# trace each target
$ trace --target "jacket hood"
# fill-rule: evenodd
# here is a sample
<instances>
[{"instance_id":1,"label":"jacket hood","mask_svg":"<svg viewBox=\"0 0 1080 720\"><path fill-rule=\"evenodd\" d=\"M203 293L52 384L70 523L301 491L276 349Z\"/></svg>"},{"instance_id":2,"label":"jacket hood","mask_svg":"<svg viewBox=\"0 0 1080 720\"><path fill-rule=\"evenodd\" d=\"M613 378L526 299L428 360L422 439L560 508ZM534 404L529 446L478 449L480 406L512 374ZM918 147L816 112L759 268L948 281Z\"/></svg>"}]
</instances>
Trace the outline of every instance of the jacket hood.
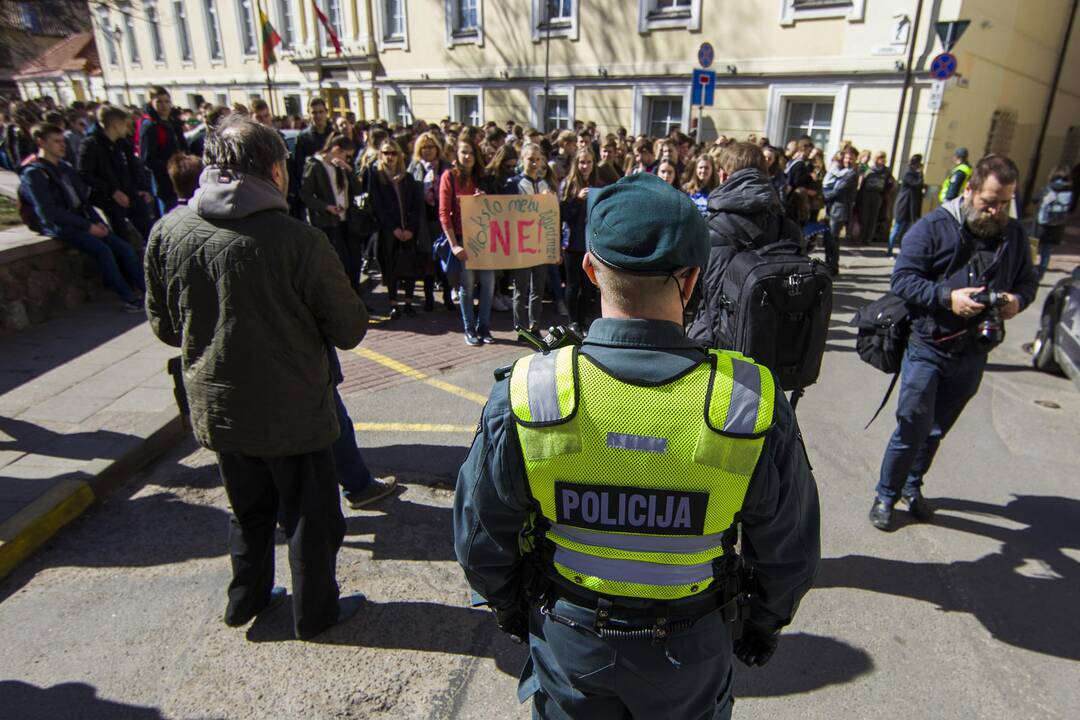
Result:
<instances>
[{"instance_id":1,"label":"jacket hood","mask_svg":"<svg viewBox=\"0 0 1080 720\"><path fill-rule=\"evenodd\" d=\"M207 167L200 176L200 184L190 203L200 217L208 219L222 219L231 220L244 218L261 211L275 209L286 211L288 207L284 195L272 182L257 175L226 170L216 167Z\"/></svg>"},{"instance_id":2,"label":"jacket hood","mask_svg":"<svg viewBox=\"0 0 1080 720\"><path fill-rule=\"evenodd\" d=\"M959 225L963 225L964 221L961 207L962 201L962 197L957 197L942 204L941 206Z\"/></svg>"},{"instance_id":3,"label":"jacket hood","mask_svg":"<svg viewBox=\"0 0 1080 720\"><path fill-rule=\"evenodd\" d=\"M733 173L724 184L712 191L708 199L707 207L710 212L725 212L746 215L754 215L770 209L781 210L781 205L774 188L767 176L756 168L744 168Z\"/></svg>"}]
</instances>

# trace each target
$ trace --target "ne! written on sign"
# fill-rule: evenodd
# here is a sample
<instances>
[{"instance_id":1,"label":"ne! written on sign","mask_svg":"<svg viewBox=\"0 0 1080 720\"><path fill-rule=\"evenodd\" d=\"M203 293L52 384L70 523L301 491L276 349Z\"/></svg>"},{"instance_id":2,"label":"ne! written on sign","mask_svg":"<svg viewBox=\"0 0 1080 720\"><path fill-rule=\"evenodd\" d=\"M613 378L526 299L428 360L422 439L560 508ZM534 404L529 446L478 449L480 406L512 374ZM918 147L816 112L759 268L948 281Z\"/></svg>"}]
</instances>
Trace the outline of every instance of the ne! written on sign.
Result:
<instances>
[{"instance_id":1,"label":"ne! written on sign","mask_svg":"<svg viewBox=\"0 0 1080 720\"><path fill-rule=\"evenodd\" d=\"M468 255L467 268L472 269L516 269L561 262L561 227L557 197L552 194L536 195L482 195L461 197L461 208L463 220L463 243Z\"/></svg>"}]
</instances>

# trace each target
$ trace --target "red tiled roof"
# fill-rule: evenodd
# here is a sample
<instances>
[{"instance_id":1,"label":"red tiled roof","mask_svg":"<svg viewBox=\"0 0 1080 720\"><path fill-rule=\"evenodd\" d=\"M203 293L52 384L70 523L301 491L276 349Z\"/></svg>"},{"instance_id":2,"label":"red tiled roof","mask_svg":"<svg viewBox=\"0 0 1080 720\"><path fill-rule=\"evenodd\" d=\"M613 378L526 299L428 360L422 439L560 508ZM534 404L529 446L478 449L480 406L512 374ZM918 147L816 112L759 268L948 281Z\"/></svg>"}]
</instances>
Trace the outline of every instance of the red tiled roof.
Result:
<instances>
[{"instance_id":1,"label":"red tiled roof","mask_svg":"<svg viewBox=\"0 0 1080 720\"><path fill-rule=\"evenodd\" d=\"M73 35L56 43L39 56L21 67L13 78L18 80L51 77L61 75L66 72L84 72L90 75L97 75L101 72L93 33L86 32Z\"/></svg>"}]
</instances>

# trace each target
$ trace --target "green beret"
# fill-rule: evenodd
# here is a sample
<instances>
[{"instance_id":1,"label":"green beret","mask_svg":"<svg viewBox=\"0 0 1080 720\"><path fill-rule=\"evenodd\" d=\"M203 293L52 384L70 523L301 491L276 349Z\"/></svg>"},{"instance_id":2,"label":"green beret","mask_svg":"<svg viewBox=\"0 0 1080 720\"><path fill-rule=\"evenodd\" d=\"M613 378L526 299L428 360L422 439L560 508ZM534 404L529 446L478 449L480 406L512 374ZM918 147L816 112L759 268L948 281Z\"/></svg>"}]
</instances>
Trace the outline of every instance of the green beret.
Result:
<instances>
[{"instance_id":1,"label":"green beret","mask_svg":"<svg viewBox=\"0 0 1080 720\"><path fill-rule=\"evenodd\" d=\"M706 267L710 248L706 223L690 197L654 175L643 172L622 178L614 184L598 189L591 189L588 195L586 238L587 247L593 256L611 268L634 274L665 275L685 267Z\"/></svg>"}]
</instances>

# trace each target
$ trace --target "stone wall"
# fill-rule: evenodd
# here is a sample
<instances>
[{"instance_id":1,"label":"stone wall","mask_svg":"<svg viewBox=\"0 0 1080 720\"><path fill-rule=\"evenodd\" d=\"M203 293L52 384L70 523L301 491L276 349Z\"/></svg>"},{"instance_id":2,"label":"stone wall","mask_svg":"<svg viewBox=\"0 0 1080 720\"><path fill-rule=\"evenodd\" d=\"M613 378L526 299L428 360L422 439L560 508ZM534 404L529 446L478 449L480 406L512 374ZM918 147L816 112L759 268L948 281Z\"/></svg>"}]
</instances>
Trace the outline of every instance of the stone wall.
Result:
<instances>
[{"instance_id":1,"label":"stone wall","mask_svg":"<svg viewBox=\"0 0 1080 720\"><path fill-rule=\"evenodd\" d=\"M0 255L0 334L7 334L62 314L88 300L95 299L107 292L102 285L97 263L91 258L51 240L41 238L34 252L21 252L15 257Z\"/></svg>"}]
</instances>

